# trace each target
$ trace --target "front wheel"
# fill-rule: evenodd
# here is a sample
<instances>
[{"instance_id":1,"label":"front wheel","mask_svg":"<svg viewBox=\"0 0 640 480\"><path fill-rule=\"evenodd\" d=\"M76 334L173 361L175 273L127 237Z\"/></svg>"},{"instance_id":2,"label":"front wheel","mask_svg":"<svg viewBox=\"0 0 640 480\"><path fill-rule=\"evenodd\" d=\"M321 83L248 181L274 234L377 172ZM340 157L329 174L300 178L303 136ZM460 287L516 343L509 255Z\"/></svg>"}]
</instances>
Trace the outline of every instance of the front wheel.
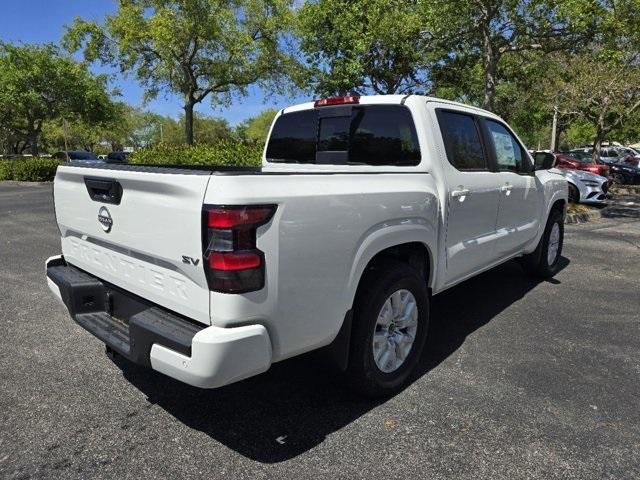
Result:
<instances>
[{"instance_id":1,"label":"front wheel","mask_svg":"<svg viewBox=\"0 0 640 480\"><path fill-rule=\"evenodd\" d=\"M545 229L538 245L535 251L523 257L522 262L525 269L530 273L541 278L549 278L554 276L560 269L559 262L562 252L564 232L564 218L562 214L559 210L554 209L550 213Z\"/></svg>"},{"instance_id":2,"label":"front wheel","mask_svg":"<svg viewBox=\"0 0 640 480\"><path fill-rule=\"evenodd\" d=\"M620 173L614 173L613 175L613 179L614 183L621 184L625 184L630 183L626 177L626 176Z\"/></svg>"},{"instance_id":3,"label":"front wheel","mask_svg":"<svg viewBox=\"0 0 640 480\"><path fill-rule=\"evenodd\" d=\"M354 320L351 338L351 347L346 377L349 386L359 392L369 396L389 395L401 389L407 382L418 362L427 336L429 312L429 299L426 286L426 280L416 271L406 264L392 260L385 260L376 264L365 273L354 304Z\"/></svg>"},{"instance_id":4,"label":"front wheel","mask_svg":"<svg viewBox=\"0 0 640 480\"><path fill-rule=\"evenodd\" d=\"M577 187L571 184L568 184L568 199L569 203L578 203L579 201L580 196L579 191Z\"/></svg>"}]
</instances>

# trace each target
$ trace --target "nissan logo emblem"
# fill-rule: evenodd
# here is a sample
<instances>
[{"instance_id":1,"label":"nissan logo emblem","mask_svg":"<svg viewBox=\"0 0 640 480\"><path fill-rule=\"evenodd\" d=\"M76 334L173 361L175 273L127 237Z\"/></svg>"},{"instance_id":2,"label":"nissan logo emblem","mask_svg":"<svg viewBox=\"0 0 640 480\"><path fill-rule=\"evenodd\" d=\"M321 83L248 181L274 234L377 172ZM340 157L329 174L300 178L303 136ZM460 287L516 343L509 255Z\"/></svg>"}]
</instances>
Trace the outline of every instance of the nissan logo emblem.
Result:
<instances>
[{"instance_id":1,"label":"nissan logo emblem","mask_svg":"<svg viewBox=\"0 0 640 480\"><path fill-rule=\"evenodd\" d=\"M106 207L100 207L98 214L98 220L102 227L105 232L109 233L113 225L113 221L110 213Z\"/></svg>"}]
</instances>

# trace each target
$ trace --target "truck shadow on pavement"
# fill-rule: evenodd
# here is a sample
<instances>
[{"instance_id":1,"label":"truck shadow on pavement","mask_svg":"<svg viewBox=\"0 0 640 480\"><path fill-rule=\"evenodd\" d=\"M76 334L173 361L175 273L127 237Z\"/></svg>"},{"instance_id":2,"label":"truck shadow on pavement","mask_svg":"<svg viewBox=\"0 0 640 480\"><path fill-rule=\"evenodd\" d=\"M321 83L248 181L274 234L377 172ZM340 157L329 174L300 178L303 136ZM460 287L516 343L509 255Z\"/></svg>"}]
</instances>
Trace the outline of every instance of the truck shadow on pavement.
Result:
<instances>
[{"instance_id":1,"label":"truck shadow on pavement","mask_svg":"<svg viewBox=\"0 0 640 480\"><path fill-rule=\"evenodd\" d=\"M345 427L388 399L371 400L354 394L336 380L336 374L329 371L306 355L275 364L266 373L229 386L214 390L203 390L191 387L155 372L137 366L121 359L115 359L127 380L146 395L150 403L157 405L189 427L201 431L225 446L253 460L265 463L277 463L293 458L322 443L327 436ZM433 301L429 338L414 381L435 368L463 344L467 336L489 322L507 307L520 299L540 282L527 277L516 262L509 262L503 265L476 277L435 297ZM563 269L569 263L567 259L561 258Z\"/></svg>"}]
</instances>

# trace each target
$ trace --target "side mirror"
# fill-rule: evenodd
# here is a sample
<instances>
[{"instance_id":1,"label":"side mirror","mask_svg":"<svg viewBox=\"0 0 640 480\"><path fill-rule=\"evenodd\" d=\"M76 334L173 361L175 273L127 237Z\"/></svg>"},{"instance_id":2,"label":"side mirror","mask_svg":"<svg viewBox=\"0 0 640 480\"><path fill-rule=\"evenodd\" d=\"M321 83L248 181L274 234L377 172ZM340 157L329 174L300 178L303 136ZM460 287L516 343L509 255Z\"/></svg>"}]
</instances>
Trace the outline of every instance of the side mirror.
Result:
<instances>
[{"instance_id":1,"label":"side mirror","mask_svg":"<svg viewBox=\"0 0 640 480\"><path fill-rule=\"evenodd\" d=\"M553 154L545 152L536 152L534 156L534 170L547 170L553 168L555 162L555 158Z\"/></svg>"}]
</instances>

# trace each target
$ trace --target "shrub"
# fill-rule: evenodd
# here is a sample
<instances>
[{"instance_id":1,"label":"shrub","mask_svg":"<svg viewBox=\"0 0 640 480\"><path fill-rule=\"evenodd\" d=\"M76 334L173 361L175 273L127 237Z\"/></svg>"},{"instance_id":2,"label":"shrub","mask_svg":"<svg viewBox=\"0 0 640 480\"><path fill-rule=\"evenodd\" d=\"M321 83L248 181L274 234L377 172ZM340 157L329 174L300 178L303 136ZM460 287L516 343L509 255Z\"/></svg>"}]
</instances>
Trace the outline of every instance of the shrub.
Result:
<instances>
[{"instance_id":1,"label":"shrub","mask_svg":"<svg viewBox=\"0 0 640 480\"><path fill-rule=\"evenodd\" d=\"M52 181L55 175L57 167L59 163L57 159L33 157L34 158L25 158L6 160L8 159L0 160L0 180L10 180L30 182L47 181Z\"/></svg>"},{"instance_id":2,"label":"shrub","mask_svg":"<svg viewBox=\"0 0 640 480\"><path fill-rule=\"evenodd\" d=\"M263 145L230 141L221 141L214 145L174 146L161 144L157 146L141 149L131 154L128 159L130 163L139 164L164 165L187 165L210 166L260 166Z\"/></svg>"}]
</instances>

